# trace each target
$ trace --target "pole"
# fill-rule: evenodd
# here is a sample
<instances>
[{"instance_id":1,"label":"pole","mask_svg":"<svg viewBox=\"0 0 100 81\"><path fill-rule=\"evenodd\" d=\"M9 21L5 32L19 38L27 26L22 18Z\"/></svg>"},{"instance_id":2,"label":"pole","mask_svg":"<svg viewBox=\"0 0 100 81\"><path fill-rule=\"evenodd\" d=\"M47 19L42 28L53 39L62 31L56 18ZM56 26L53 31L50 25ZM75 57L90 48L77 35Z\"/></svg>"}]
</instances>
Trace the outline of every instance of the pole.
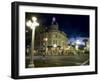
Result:
<instances>
[{"instance_id":1,"label":"pole","mask_svg":"<svg viewBox=\"0 0 100 81\"><path fill-rule=\"evenodd\" d=\"M36 26L39 26L39 23L35 22L37 21L37 18L36 17L32 17L32 21L33 21L32 23L30 19L27 23L27 26L31 28L32 30L32 34L31 47L31 52L30 59L30 63L28 67L33 68L34 66L33 58L34 52L34 42L35 34L35 30Z\"/></svg>"},{"instance_id":2,"label":"pole","mask_svg":"<svg viewBox=\"0 0 100 81\"><path fill-rule=\"evenodd\" d=\"M30 62L29 67L32 68L34 67L33 57L34 53L34 43L35 31L35 27L33 27L32 30L32 36L31 45L31 49Z\"/></svg>"}]
</instances>

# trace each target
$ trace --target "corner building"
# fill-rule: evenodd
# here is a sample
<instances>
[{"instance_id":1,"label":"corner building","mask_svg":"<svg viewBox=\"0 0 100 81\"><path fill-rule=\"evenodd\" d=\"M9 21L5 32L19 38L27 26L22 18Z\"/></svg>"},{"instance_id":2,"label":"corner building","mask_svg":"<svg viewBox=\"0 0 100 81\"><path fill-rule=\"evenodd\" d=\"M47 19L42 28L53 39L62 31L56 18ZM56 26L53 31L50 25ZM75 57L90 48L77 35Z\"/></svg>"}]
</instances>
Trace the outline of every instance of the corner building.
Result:
<instances>
[{"instance_id":1,"label":"corner building","mask_svg":"<svg viewBox=\"0 0 100 81\"><path fill-rule=\"evenodd\" d=\"M35 48L36 54L38 54L43 55L41 54L46 55L62 55L66 54L66 52L68 44L67 45L68 39L66 33L64 33L64 32L59 30L59 26L58 23L57 23L55 18L53 18L52 21L51 25L49 26L51 27L39 27L36 29L35 42Z\"/></svg>"}]
</instances>

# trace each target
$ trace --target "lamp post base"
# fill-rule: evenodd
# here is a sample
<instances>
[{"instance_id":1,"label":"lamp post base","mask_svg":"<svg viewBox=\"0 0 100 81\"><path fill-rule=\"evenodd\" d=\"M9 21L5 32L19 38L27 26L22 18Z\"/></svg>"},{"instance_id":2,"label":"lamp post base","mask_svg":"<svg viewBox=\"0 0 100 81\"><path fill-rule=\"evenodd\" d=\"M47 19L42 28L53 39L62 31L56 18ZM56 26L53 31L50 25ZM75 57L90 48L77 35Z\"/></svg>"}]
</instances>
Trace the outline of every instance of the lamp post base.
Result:
<instances>
[{"instance_id":1,"label":"lamp post base","mask_svg":"<svg viewBox=\"0 0 100 81\"><path fill-rule=\"evenodd\" d=\"M31 63L27 66L30 68L34 68L34 64Z\"/></svg>"}]
</instances>

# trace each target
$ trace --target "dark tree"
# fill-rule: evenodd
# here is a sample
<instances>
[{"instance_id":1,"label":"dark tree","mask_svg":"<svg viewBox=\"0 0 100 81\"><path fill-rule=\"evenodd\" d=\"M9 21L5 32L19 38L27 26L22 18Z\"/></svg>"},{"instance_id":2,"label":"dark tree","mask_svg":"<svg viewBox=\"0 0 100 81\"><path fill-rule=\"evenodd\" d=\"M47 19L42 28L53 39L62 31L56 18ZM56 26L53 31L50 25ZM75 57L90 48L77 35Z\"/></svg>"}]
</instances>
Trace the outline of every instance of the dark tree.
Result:
<instances>
[{"instance_id":1,"label":"dark tree","mask_svg":"<svg viewBox=\"0 0 100 81\"><path fill-rule=\"evenodd\" d=\"M88 42L88 39L84 39L83 41L85 44L86 47L86 43Z\"/></svg>"}]
</instances>

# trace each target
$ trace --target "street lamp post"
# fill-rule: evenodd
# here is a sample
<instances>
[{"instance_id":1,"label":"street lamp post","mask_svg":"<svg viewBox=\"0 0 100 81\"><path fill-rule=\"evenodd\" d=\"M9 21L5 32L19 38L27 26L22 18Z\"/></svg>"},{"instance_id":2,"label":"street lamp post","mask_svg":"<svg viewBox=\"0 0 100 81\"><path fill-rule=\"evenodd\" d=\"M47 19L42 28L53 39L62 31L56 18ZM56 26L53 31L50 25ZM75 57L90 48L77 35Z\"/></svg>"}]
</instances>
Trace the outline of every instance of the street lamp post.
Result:
<instances>
[{"instance_id":1,"label":"street lamp post","mask_svg":"<svg viewBox=\"0 0 100 81\"><path fill-rule=\"evenodd\" d=\"M32 17L32 20L28 20L30 21L26 22L26 25L32 29L32 36L31 45L31 49L30 62L29 67L32 68L34 67L33 58L34 51L33 53L34 48L34 44L35 32L35 28L40 25L39 24L37 21L37 18L36 17Z\"/></svg>"},{"instance_id":2,"label":"street lamp post","mask_svg":"<svg viewBox=\"0 0 100 81\"><path fill-rule=\"evenodd\" d=\"M44 38L45 44L45 52L47 56L47 44L48 38Z\"/></svg>"}]
</instances>

